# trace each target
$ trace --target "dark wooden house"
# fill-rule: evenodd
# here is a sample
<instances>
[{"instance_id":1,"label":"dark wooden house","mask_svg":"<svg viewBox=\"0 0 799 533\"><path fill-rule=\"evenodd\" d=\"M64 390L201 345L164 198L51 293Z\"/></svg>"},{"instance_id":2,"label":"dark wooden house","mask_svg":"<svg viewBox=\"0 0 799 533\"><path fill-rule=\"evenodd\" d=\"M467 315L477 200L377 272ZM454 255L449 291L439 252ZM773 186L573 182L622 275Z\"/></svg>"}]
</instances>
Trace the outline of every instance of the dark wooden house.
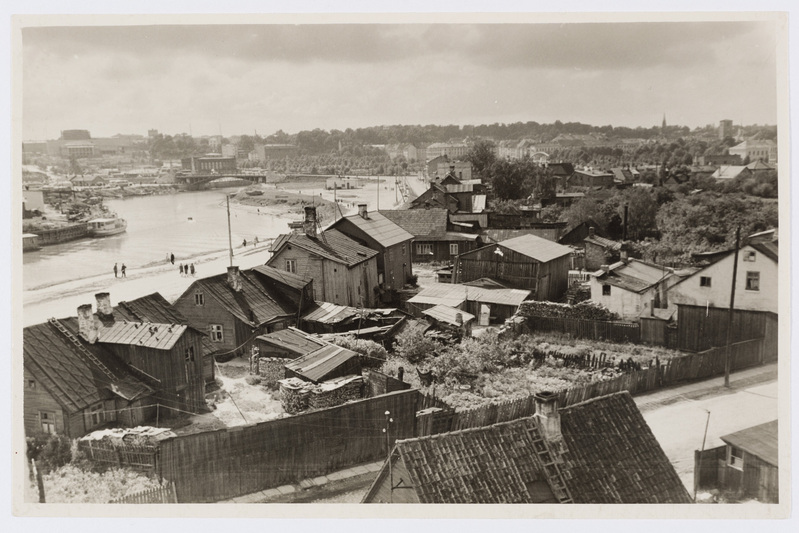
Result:
<instances>
[{"instance_id":1,"label":"dark wooden house","mask_svg":"<svg viewBox=\"0 0 799 533\"><path fill-rule=\"evenodd\" d=\"M260 280L263 285L276 294L276 297L282 299L282 301L295 303L298 307L298 314L302 314L305 310L314 305L314 300L313 279L306 279L296 274L267 265L253 267L249 272L253 274L255 278Z\"/></svg>"},{"instance_id":2,"label":"dark wooden house","mask_svg":"<svg viewBox=\"0 0 799 533\"><path fill-rule=\"evenodd\" d=\"M692 503L690 496L628 392L623 392L594 399L559 410L553 393L541 393L535 397L536 416L488 426L411 439L397 440L392 452L363 499L362 503L549 503L613 504L618 503Z\"/></svg>"},{"instance_id":3,"label":"dark wooden house","mask_svg":"<svg viewBox=\"0 0 799 533\"><path fill-rule=\"evenodd\" d=\"M434 183L431 183L430 188L410 203L410 210L419 209L442 208L447 209L450 213L454 213L459 210L459 202L455 197L447 192L446 186Z\"/></svg>"},{"instance_id":4,"label":"dark wooden house","mask_svg":"<svg viewBox=\"0 0 799 533\"><path fill-rule=\"evenodd\" d=\"M303 278L313 280L314 299L354 307L372 307L377 300L379 290L377 260L378 252L362 245L335 229L317 233L317 228L315 208L306 207L306 217L301 232L280 235L272 244L272 255L266 265L297 274Z\"/></svg>"},{"instance_id":5,"label":"dark wooden house","mask_svg":"<svg viewBox=\"0 0 799 533\"><path fill-rule=\"evenodd\" d=\"M286 378L294 377L314 383L318 383L339 377L361 374L361 363L359 354L348 349L331 344L327 345L303 356L288 362L285 366L285 374Z\"/></svg>"},{"instance_id":6,"label":"dark wooden house","mask_svg":"<svg viewBox=\"0 0 799 533\"><path fill-rule=\"evenodd\" d=\"M366 204L359 204L357 214L344 217L332 224L329 229L337 230L361 244L377 252L377 261L378 283L381 288L387 295L389 301L397 291L403 289L412 273L411 246L413 235L385 216L380 212L368 212Z\"/></svg>"},{"instance_id":7,"label":"dark wooden house","mask_svg":"<svg viewBox=\"0 0 799 533\"><path fill-rule=\"evenodd\" d=\"M211 342L216 348L214 353L228 355L248 353L256 336L297 324L298 303L283 297L274 288L274 284L265 283L250 271L240 271L238 267L228 267L228 273L200 279L191 284L187 290L172 304L189 322L192 326L207 333Z\"/></svg>"},{"instance_id":8,"label":"dark wooden house","mask_svg":"<svg viewBox=\"0 0 799 533\"><path fill-rule=\"evenodd\" d=\"M533 235L525 235L498 243L485 246L476 250L459 255L456 260L453 274L455 283L463 283L485 278L491 278L511 287L531 290L533 299L557 301L563 296L568 287L568 277L571 249L567 247Z\"/></svg>"},{"instance_id":9,"label":"dark wooden house","mask_svg":"<svg viewBox=\"0 0 799 533\"><path fill-rule=\"evenodd\" d=\"M411 260L415 263L429 262L433 261L442 262L452 261L456 255L475 249L483 244L480 235L466 231L459 231L455 228L465 229L461 226L454 226L448 219L449 214L446 208L432 208L426 209L384 211L379 212L414 236L411 246Z\"/></svg>"}]
</instances>

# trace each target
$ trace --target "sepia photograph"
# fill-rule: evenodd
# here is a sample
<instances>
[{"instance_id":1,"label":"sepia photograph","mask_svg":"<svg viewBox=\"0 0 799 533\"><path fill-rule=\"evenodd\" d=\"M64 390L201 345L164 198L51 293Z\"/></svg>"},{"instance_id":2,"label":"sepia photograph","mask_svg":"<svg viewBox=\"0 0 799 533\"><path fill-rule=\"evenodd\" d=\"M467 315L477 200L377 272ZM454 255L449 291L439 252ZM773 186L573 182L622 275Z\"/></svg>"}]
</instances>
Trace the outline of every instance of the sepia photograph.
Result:
<instances>
[{"instance_id":1,"label":"sepia photograph","mask_svg":"<svg viewBox=\"0 0 799 533\"><path fill-rule=\"evenodd\" d=\"M11 258L11 408L14 514L25 516L410 516L599 517L784 518L790 515L790 225L787 13L493 13L12 15Z\"/></svg>"}]
</instances>

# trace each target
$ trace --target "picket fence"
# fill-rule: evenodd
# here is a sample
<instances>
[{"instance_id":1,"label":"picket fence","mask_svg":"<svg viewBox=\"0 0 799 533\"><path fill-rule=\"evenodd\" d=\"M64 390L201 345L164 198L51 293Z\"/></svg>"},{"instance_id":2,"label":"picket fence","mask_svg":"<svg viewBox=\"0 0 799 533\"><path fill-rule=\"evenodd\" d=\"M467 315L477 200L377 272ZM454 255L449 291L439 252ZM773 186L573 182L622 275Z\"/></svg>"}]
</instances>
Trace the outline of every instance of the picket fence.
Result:
<instances>
[{"instance_id":1,"label":"picket fence","mask_svg":"<svg viewBox=\"0 0 799 533\"><path fill-rule=\"evenodd\" d=\"M149 445L136 445L125 443L112 443L108 441L80 440L78 444L79 449L93 462L104 464L108 466L125 467L152 473L158 471L158 447Z\"/></svg>"},{"instance_id":2,"label":"picket fence","mask_svg":"<svg viewBox=\"0 0 799 533\"><path fill-rule=\"evenodd\" d=\"M174 482L170 482L162 487L151 489L133 494L128 495L110 500L109 503L120 504L149 504L172 503L178 503L176 495L175 486Z\"/></svg>"}]
</instances>

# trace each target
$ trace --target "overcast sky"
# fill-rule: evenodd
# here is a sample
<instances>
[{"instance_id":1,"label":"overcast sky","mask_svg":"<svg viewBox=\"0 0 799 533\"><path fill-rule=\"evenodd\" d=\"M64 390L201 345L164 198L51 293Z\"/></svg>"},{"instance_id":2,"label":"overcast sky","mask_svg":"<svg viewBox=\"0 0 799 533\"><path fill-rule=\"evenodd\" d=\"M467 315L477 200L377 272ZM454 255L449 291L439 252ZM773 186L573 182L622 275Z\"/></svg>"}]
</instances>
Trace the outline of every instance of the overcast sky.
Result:
<instances>
[{"instance_id":1,"label":"overcast sky","mask_svg":"<svg viewBox=\"0 0 799 533\"><path fill-rule=\"evenodd\" d=\"M23 28L23 139L56 138L62 129L88 129L96 137L122 133L146 134L150 127L169 134L185 132L200 135L269 134L281 129L291 134L304 129L341 129L388 124L464 124L575 121L596 125L645 126L659 125L665 112L668 123L694 127L729 119L746 124L776 124L775 28L772 22L683 22L673 23L537 24L494 24L226 25Z\"/></svg>"}]
</instances>

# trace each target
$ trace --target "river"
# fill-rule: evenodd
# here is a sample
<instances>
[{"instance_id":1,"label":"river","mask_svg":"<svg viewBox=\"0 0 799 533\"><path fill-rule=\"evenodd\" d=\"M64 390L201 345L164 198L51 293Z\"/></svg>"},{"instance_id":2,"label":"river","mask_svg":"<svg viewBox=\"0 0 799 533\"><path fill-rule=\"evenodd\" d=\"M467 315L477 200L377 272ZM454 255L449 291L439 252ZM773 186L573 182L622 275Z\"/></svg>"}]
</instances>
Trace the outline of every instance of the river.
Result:
<instances>
[{"instance_id":1,"label":"river","mask_svg":"<svg viewBox=\"0 0 799 533\"><path fill-rule=\"evenodd\" d=\"M114 263L125 263L128 268L139 268L165 262L167 253L174 253L177 263L206 253L228 249L227 219L224 199L226 193L238 189L217 189L208 191L185 192L169 195L138 197L106 201L107 207L128 221L127 232L118 235L94 239L87 238L56 245L43 247L40 251L23 253L23 288L27 290L111 272ZM298 216L288 214L280 216L233 205L231 209L231 228L233 245L238 248L244 239L251 243L256 236L262 242L288 231L287 223Z\"/></svg>"}]
</instances>

